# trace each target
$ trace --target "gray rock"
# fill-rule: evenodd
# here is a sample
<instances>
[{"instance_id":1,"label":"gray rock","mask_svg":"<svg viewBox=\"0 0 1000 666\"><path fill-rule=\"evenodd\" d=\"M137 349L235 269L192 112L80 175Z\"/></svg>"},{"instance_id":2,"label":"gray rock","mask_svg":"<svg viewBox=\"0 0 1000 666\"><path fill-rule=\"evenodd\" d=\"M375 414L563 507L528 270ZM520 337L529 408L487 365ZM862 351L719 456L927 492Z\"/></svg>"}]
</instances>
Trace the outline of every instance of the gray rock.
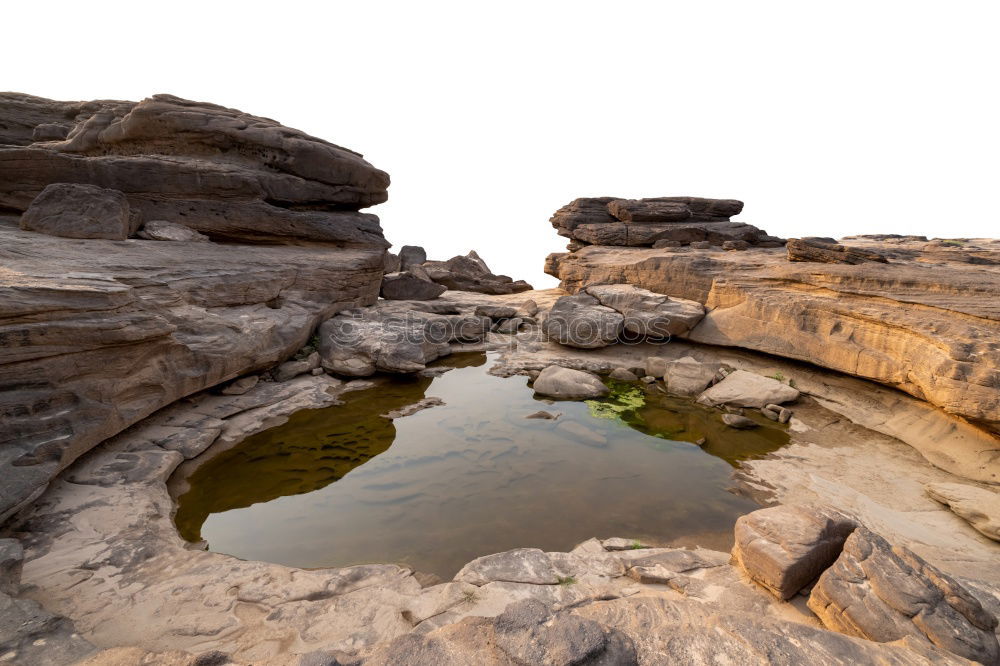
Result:
<instances>
[{"instance_id":1,"label":"gray rock","mask_svg":"<svg viewBox=\"0 0 1000 666\"><path fill-rule=\"evenodd\" d=\"M704 307L695 301L670 297L626 284L592 286L587 288L586 293L598 299L600 304L611 308L624 316L623 327L628 339L637 340L648 338L660 339L685 335L702 320L705 313Z\"/></svg>"},{"instance_id":2,"label":"gray rock","mask_svg":"<svg viewBox=\"0 0 1000 666\"><path fill-rule=\"evenodd\" d=\"M0 539L0 594L16 595L19 591L24 554L22 546L17 539L9 538Z\"/></svg>"},{"instance_id":3,"label":"gray rock","mask_svg":"<svg viewBox=\"0 0 1000 666\"><path fill-rule=\"evenodd\" d=\"M504 552L480 557L466 564L454 577L455 581L468 583L479 586L498 581L516 583L527 583L539 585L554 585L560 581L549 557L542 551L534 548L520 548Z\"/></svg>"},{"instance_id":4,"label":"gray rock","mask_svg":"<svg viewBox=\"0 0 1000 666\"><path fill-rule=\"evenodd\" d=\"M609 378L619 381L631 382L638 381L638 376L629 369L620 367L612 370L609 374Z\"/></svg>"},{"instance_id":5,"label":"gray rock","mask_svg":"<svg viewBox=\"0 0 1000 666\"><path fill-rule=\"evenodd\" d=\"M588 372L555 366L549 366L543 369L532 385L536 393L560 399L576 400L600 397L608 394L610 390L603 384L598 376Z\"/></svg>"},{"instance_id":6,"label":"gray rock","mask_svg":"<svg viewBox=\"0 0 1000 666\"><path fill-rule=\"evenodd\" d=\"M968 522L971 526L985 536L995 541L1000 541L1000 494L983 488L965 484L943 483L929 483L924 486L928 496L946 505L957 515Z\"/></svg>"},{"instance_id":7,"label":"gray rock","mask_svg":"<svg viewBox=\"0 0 1000 666\"><path fill-rule=\"evenodd\" d=\"M430 300L438 297L446 291L446 287L421 278L413 273L404 271L405 272L391 273L384 275L382 282L380 295L384 298L390 300Z\"/></svg>"},{"instance_id":8,"label":"gray rock","mask_svg":"<svg viewBox=\"0 0 1000 666\"><path fill-rule=\"evenodd\" d=\"M720 366L716 363L703 363L689 356L682 358L667 364L663 376L667 391L673 395L690 396L700 394L712 383Z\"/></svg>"},{"instance_id":9,"label":"gray rock","mask_svg":"<svg viewBox=\"0 0 1000 666\"><path fill-rule=\"evenodd\" d=\"M542 410L543 411L538 411L528 415L524 418L529 419L539 419L554 420L558 418L559 414L553 414L549 412Z\"/></svg>"},{"instance_id":10,"label":"gray rock","mask_svg":"<svg viewBox=\"0 0 1000 666\"><path fill-rule=\"evenodd\" d=\"M400 271L408 271L413 265L421 265L427 261L427 254L423 247L407 245L401 248L399 253Z\"/></svg>"},{"instance_id":11,"label":"gray rock","mask_svg":"<svg viewBox=\"0 0 1000 666\"><path fill-rule=\"evenodd\" d=\"M0 656L5 662L25 666L57 666L73 664L97 651L95 647L79 635L71 621L66 618L52 614L35 601L10 597L0 592Z\"/></svg>"},{"instance_id":12,"label":"gray rock","mask_svg":"<svg viewBox=\"0 0 1000 666\"><path fill-rule=\"evenodd\" d=\"M527 599L509 605L494 621L496 644L515 664L548 664L571 665L576 664L639 665L632 641L621 633L593 621L568 614L558 614L553 616L546 606L538 600Z\"/></svg>"},{"instance_id":13,"label":"gray rock","mask_svg":"<svg viewBox=\"0 0 1000 666\"><path fill-rule=\"evenodd\" d=\"M621 551L645 549L651 548L637 539L633 539L618 537L612 537L601 541L602 547L608 551Z\"/></svg>"},{"instance_id":14,"label":"gray rock","mask_svg":"<svg viewBox=\"0 0 1000 666\"><path fill-rule=\"evenodd\" d=\"M614 309L601 305L597 299L589 294L581 294L560 297L550 310L542 327L544 333L561 344L579 348L594 348L603 347L616 343L623 329L624 317Z\"/></svg>"},{"instance_id":15,"label":"gray rock","mask_svg":"<svg viewBox=\"0 0 1000 666\"><path fill-rule=\"evenodd\" d=\"M518 312L516 308L510 306L488 305L480 305L475 308L474 315L488 317L495 321L499 321L517 316Z\"/></svg>"},{"instance_id":16,"label":"gray rock","mask_svg":"<svg viewBox=\"0 0 1000 666\"><path fill-rule=\"evenodd\" d=\"M319 328L321 366L330 372L348 376L368 376L378 371L400 373L414 373L423 370L429 362L451 353L450 343L479 341L489 332L491 320L484 317L453 315L439 315L413 310L402 312L385 312L372 308L360 308L344 312L324 322Z\"/></svg>"},{"instance_id":17,"label":"gray rock","mask_svg":"<svg viewBox=\"0 0 1000 666\"><path fill-rule=\"evenodd\" d=\"M145 223L136 236L149 240L183 242L204 242L209 240L208 236L195 231L184 225L160 220L153 220Z\"/></svg>"},{"instance_id":18,"label":"gray rock","mask_svg":"<svg viewBox=\"0 0 1000 666\"><path fill-rule=\"evenodd\" d=\"M794 505L779 505L752 512L737 519L735 526L735 543L733 549L733 559L751 578L782 600L789 599L814 580L837 559L845 541L856 525L853 521L834 511Z\"/></svg>"},{"instance_id":19,"label":"gray rock","mask_svg":"<svg viewBox=\"0 0 1000 666\"><path fill-rule=\"evenodd\" d=\"M89 185L69 183L55 183L47 186L41 191L21 217L20 225L22 229L67 238L124 240L138 228L139 218L131 211L127 198L119 191Z\"/></svg>"},{"instance_id":20,"label":"gray rock","mask_svg":"<svg viewBox=\"0 0 1000 666\"><path fill-rule=\"evenodd\" d=\"M515 318L506 319L497 323L493 328L494 331L498 333L511 335L516 334L523 322L522 318L518 317L513 317Z\"/></svg>"},{"instance_id":21,"label":"gray rock","mask_svg":"<svg viewBox=\"0 0 1000 666\"><path fill-rule=\"evenodd\" d=\"M740 251L747 250L751 244L744 240L730 240L728 241L724 241L721 246L723 250L730 251Z\"/></svg>"},{"instance_id":22,"label":"gray rock","mask_svg":"<svg viewBox=\"0 0 1000 666\"><path fill-rule=\"evenodd\" d=\"M799 391L775 379L742 370L736 370L728 375L721 381L705 391L698 398L698 403L710 406L727 405L759 409L768 404L779 404L796 400L801 395Z\"/></svg>"},{"instance_id":23,"label":"gray rock","mask_svg":"<svg viewBox=\"0 0 1000 666\"><path fill-rule=\"evenodd\" d=\"M532 299L528 299L521 304L518 311L520 314L533 317L539 312L539 308L536 302Z\"/></svg>"},{"instance_id":24,"label":"gray rock","mask_svg":"<svg viewBox=\"0 0 1000 666\"><path fill-rule=\"evenodd\" d=\"M997 620L959 583L904 547L890 545L884 538L860 526L848 538L837 561L820 576L809 597L808 605L828 629L878 642L889 642L911 637L927 641L954 654L985 664L1000 663L1000 649L995 632Z\"/></svg>"},{"instance_id":25,"label":"gray rock","mask_svg":"<svg viewBox=\"0 0 1000 666\"><path fill-rule=\"evenodd\" d=\"M455 256L446 261L427 261L423 265L430 279L450 289L498 295L517 293L531 290L532 286L521 280L515 281L507 276L493 274L479 255L473 250L466 255Z\"/></svg>"},{"instance_id":26,"label":"gray rock","mask_svg":"<svg viewBox=\"0 0 1000 666\"><path fill-rule=\"evenodd\" d=\"M260 379L259 375L249 375L238 379L232 382L222 389L221 393L224 395L243 395L256 386Z\"/></svg>"},{"instance_id":27,"label":"gray rock","mask_svg":"<svg viewBox=\"0 0 1000 666\"><path fill-rule=\"evenodd\" d=\"M742 415L726 413L722 415L722 421L728 426L737 429L751 429L759 427L759 424L752 420Z\"/></svg>"},{"instance_id":28,"label":"gray rock","mask_svg":"<svg viewBox=\"0 0 1000 666\"><path fill-rule=\"evenodd\" d=\"M396 273L401 271L401 261L399 255L386 251L383 262L383 274Z\"/></svg>"},{"instance_id":29,"label":"gray rock","mask_svg":"<svg viewBox=\"0 0 1000 666\"><path fill-rule=\"evenodd\" d=\"M320 354L317 352L312 352L306 359L286 361L272 371L272 375L275 381L280 382L286 382L300 375L305 374L319 367L320 363Z\"/></svg>"}]
</instances>

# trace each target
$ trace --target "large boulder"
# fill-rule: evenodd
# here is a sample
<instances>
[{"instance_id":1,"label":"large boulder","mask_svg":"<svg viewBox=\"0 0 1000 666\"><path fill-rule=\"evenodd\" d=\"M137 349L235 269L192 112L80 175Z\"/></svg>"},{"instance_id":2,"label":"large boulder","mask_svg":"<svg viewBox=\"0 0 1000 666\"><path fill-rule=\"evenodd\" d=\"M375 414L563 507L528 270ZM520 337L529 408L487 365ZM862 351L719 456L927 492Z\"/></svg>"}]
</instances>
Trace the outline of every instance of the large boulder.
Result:
<instances>
[{"instance_id":1,"label":"large boulder","mask_svg":"<svg viewBox=\"0 0 1000 666\"><path fill-rule=\"evenodd\" d=\"M399 256L400 265L399 270L406 271L414 266L421 265L427 261L427 255L425 249L420 246L405 245L400 249Z\"/></svg>"},{"instance_id":2,"label":"large boulder","mask_svg":"<svg viewBox=\"0 0 1000 666\"><path fill-rule=\"evenodd\" d=\"M587 294L578 294L559 298L550 310L543 324L543 332L561 344L579 348L593 348L604 347L617 342L623 329L624 317L614 309L600 304L597 298Z\"/></svg>"},{"instance_id":3,"label":"large boulder","mask_svg":"<svg viewBox=\"0 0 1000 666\"><path fill-rule=\"evenodd\" d=\"M137 214L132 211L125 196L119 191L88 185L68 183L54 183L46 186L21 216L20 225L21 229L68 238L124 240L138 228L140 220Z\"/></svg>"},{"instance_id":4,"label":"large boulder","mask_svg":"<svg viewBox=\"0 0 1000 666\"><path fill-rule=\"evenodd\" d=\"M833 511L793 505L780 505L755 511L738 518L735 525L735 543L733 549L733 559L749 577L783 600L790 598L815 579L838 558L845 540L856 526L853 521Z\"/></svg>"},{"instance_id":5,"label":"large boulder","mask_svg":"<svg viewBox=\"0 0 1000 666\"><path fill-rule=\"evenodd\" d=\"M181 223L215 239L278 242L301 239L352 247L387 247L377 217L356 211L387 200L388 175L369 164L357 153L264 118L212 104L191 101L168 95L156 95L137 103L120 101L60 102L6 93L0 95L0 126L12 127L14 144L0 148L0 208L23 212L46 186L55 183L87 184L120 190L143 219ZM59 124L69 126L64 141L27 139L26 127ZM47 129L39 135L50 139L55 134Z\"/></svg>"},{"instance_id":6,"label":"large boulder","mask_svg":"<svg viewBox=\"0 0 1000 666\"><path fill-rule=\"evenodd\" d=\"M846 540L841 554L834 564L822 574L810 594L808 605L828 629L878 642L889 642L911 637L931 643L960 656L985 664L1000 663L1000 649L995 632L997 621L961 584L904 547L890 545L885 539L861 526Z\"/></svg>"},{"instance_id":7,"label":"large boulder","mask_svg":"<svg viewBox=\"0 0 1000 666\"><path fill-rule=\"evenodd\" d=\"M504 582L546 585L559 583L559 577L548 555L536 548L520 548L512 550L480 557L468 563L455 575L454 580L480 586L493 582Z\"/></svg>"},{"instance_id":8,"label":"large boulder","mask_svg":"<svg viewBox=\"0 0 1000 666\"><path fill-rule=\"evenodd\" d=\"M925 489L930 497L946 505L957 515L965 520L975 529L985 536L995 541L1000 541L1000 493L966 484L939 482L926 484Z\"/></svg>"},{"instance_id":9,"label":"large boulder","mask_svg":"<svg viewBox=\"0 0 1000 666\"><path fill-rule=\"evenodd\" d=\"M560 399L576 400L600 397L608 394L610 390L603 384L598 376L588 372L557 366L548 366L540 372L533 384L534 391L542 395Z\"/></svg>"},{"instance_id":10,"label":"large boulder","mask_svg":"<svg viewBox=\"0 0 1000 666\"><path fill-rule=\"evenodd\" d=\"M602 305L612 308L624 316L623 328L635 341L647 338L668 338L672 336L684 336L701 321L705 313L704 307L698 302L684 299L672 298L630 285L617 284L592 286L585 289L586 293L596 298Z\"/></svg>"},{"instance_id":11,"label":"large boulder","mask_svg":"<svg viewBox=\"0 0 1000 666\"><path fill-rule=\"evenodd\" d=\"M727 405L739 407L762 408L769 404L780 404L796 400L800 394L798 390L772 377L767 377L743 370L736 370L728 375L721 381L705 391L698 398L699 403L710 406Z\"/></svg>"}]
</instances>

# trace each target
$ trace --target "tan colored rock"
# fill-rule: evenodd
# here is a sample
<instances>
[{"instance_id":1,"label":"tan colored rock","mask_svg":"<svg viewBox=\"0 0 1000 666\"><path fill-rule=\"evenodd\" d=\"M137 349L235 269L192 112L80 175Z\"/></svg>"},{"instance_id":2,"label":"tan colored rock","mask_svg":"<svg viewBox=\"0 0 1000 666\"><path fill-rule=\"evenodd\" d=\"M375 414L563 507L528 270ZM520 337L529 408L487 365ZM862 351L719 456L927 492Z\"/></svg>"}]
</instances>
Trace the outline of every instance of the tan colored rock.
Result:
<instances>
[{"instance_id":1,"label":"tan colored rock","mask_svg":"<svg viewBox=\"0 0 1000 666\"><path fill-rule=\"evenodd\" d=\"M727 375L724 379L702 393L698 399L699 403L710 406L726 405L759 409L769 404L779 404L797 400L801 392L778 380L742 370L737 370Z\"/></svg>"},{"instance_id":2,"label":"tan colored rock","mask_svg":"<svg viewBox=\"0 0 1000 666\"><path fill-rule=\"evenodd\" d=\"M690 249L683 253L650 249L589 246L570 254L551 256L547 270L558 276L564 289L574 293L596 284L626 283L666 295L699 301L709 312L687 337L705 344L739 347L807 362L897 388L999 433L1000 427L1000 353L992 342L1000 338L1000 241L978 240L950 250L925 250L923 242L856 238L850 240L852 246L886 255L893 263L866 262L858 265L788 262L785 250L760 248L734 253Z\"/></svg>"},{"instance_id":3,"label":"tan colored rock","mask_svg":"<svg viewBox=\"0 0 1000 666\"><path fill-rule=\"evenodd\" d=\"M718 363L702 363L688 355L666 365L663 375L666 388L668 392L676 395L687 396L697 395L705 391L717 375L719 368Z\"/></svg>"},{"instance_id":4,"label":"tan colored rock","mask_svg":"<svg viewBox=\"0 0 1000 666\"><path fill-rule=\"evenodd\" d=\"M973 528L994 541L1000 541L1000 493L971 485L955 483L930 483L925 486L927 494L934 499L948 506L954 513L968 522Z\"/></svg>"},{"instance_id":5,"label":"tan colored rock","mask_svg":"<svg viewBox=\"0 0 1000 666\"><path fill-rule=\"evenodd\" d=\"M789 599L815 579L836 560L847 537L856 528L853 521L833 511L794 505L781 505L755 511L737 519L735 526L735 543L733 549L733 559L749 577L783 600Z\"/></svg>"}]
</instances>

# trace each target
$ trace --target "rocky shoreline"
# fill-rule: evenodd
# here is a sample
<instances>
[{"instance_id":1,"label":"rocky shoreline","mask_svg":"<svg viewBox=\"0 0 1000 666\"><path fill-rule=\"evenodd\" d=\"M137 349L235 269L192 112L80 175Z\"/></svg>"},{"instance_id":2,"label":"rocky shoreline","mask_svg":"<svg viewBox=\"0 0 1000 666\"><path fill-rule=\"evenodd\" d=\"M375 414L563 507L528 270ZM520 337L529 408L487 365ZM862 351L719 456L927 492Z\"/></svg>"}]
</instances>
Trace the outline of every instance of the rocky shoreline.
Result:
<instances>
[{"instance_id":1,"label":"rocky shoreline","mask_svg":"<svg viewBox=\"0 0 1000 666\"><path fill-rule=\"evenodd\" d=\"M1000 481L1000 241L870 237L784 241L730 218L742 212L742 202L684 197L579 199L557 211L551 222L571 243L546 263L562 288L543 291L493 272L477 253L431 262L420 247L389 253L376 217L359 210L385 200L389 177L351 151L239 111L159 95L143 102L58 102L4 93L0 99L0 388L0 470L0 661L29 664L462 664L707 662L725 656L737 663L999 663L995 617L1000 611L997 485ZM716 410L723 430L752 414L788 423L790 445L738 466L735 488L767 507L737 521L733 554L701 548L648 547L624 535L600 535L565 553L526 548L477 558L450 581L437 581L396 563L310 570L236 559L184 542L174 524L175 498L199 464L301 410L335 405L346 392L381 386L385 373L419 373L441 356L470 349L491 351L495 375L529 375L540 393L567 399L602 391L601 376L614 373Z\"/></svg>"}]
</instances>

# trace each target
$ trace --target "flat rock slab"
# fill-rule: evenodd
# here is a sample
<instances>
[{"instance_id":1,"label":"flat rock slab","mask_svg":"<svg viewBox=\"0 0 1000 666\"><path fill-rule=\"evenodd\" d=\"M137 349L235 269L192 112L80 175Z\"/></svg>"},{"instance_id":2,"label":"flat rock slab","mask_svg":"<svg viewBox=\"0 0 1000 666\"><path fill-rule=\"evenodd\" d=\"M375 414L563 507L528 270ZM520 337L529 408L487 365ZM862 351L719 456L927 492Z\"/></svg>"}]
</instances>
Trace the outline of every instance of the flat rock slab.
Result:
<instances>
[{"instance_id":1,"label":"flat rock slab","mask_svg":"<svg viewBox=\"0 0 1000 666\"><path fill-rule=\"evenodd\" d=\"M559 578L549 557L542 550L531 548L522 548L477 558L464 566L453 579L458 582L464 582L480 586L492 582L530 583L547 585L559 583Z\"/></svg>"},{"instance_id":2,"label":"flat rock slab","mask_svg":"<svg viewBox=\"0 0 1000 666\"><path fill-rule=\"evenodd\" d=\"M1000 659L1000 649L995 632L997 621L961 584L904 547L890 545L885 539L861 526L848 538L837 561L820 576L809 597L808 605L828 629L878 642L889 642L911 637L927 641L960 656L985 664L996 664Z\"/></svg>"},{"instance_id":3,"label":"flat rock slab","mask_svg":"<svg viewBox=\"0 0 1000 666\"><path fill-rule=\"evenodd\" d=\"M755 511L739 518L735 526L735 543L733 549L733 558L749 577L783 600L790 598L818 576L837 559L847 537L856 528L853 521L834 512L794 505L781 505Z\"/></svg>"},{"instance_id":4,"label":"flat rock slab","mask_svg":"<svg viewBox=\"0 0 1000 666\"><path fill-rule=\"evenodd\" d=\"M780 404L796 400L800 394L798 390L776 379L737 369L721 381L705 391L698 398L699 403L710 406L727 405L760 409L768 404Z\"/></svg>"},{"instance_id":5,"label":"flat rock slab","mask_svg":"<svg viewBox=\"0 0 1000 666\"><path fill-rule=\"evenodd\" d=\"M925 486L926 493L934 499L949 506L954 513L968 522L974 528L985 536L995 541L1000 541L1000 494L978 487L965 484L951 483L932 483Z\"/></svg>"}]
</instances>

